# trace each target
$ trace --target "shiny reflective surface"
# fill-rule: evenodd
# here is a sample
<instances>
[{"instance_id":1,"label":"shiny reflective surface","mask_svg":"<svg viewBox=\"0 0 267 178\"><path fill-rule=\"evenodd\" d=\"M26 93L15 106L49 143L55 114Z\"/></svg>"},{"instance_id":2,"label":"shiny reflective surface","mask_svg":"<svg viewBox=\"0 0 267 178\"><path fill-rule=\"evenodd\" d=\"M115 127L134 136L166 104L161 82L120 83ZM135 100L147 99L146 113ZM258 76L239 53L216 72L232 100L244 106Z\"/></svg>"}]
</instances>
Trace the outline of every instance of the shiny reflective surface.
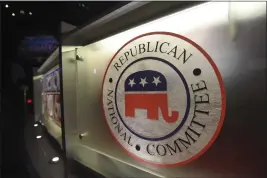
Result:
<instances>
[{"instance_id":1,"label":"shiny reflective surface","mask_svg":"<svg viewBox=\"0 0 267 178\"><path fill-rule=\"evenodd\" d=\"M33 95L34 104L33 102L34 106L34 117L35 115L34 119L36 122L40 120L41 118L42 120L42 81L41 83L42 79L43 78L37 78L39 79L34 79L33 82L33 91L34 97ZM34 127L38 126L38 124L34 124Z\"/></svg>"},{"instance_id":2,"label":"shiny reflective surface","mask_svg":"<svg viewBox=\"0 0 267 178\"><path fill-rule=\"evenodd\" d=\"M265 164L267 160L267 145L265 137L265 127L267 123L266 98L266 2L240 2L233 4L226 2L211 2L163 18L110 37L77 50L78 54L84 61L75 61L76 51L70 51L63 54L64 116L65 114L67 151L69 156L89 167L109 177L115 176L142 177L231 177L266 177ZM183 166L167 168L157 167L142 163L130 157L113 139L104 120L101 105L101 83L108 63L117 50L126 42L136 36L156 30L156 31L169 31L183 35L193 40L208 52L221 72L226 92L227 104L225 121L221 132L214 144L205 154L196 160ZM79 133L89 133L84 137L79 139Z\"/></svg>"},{"instance_id":3,"label":"shiny reflective surface","mask_svg":"<svg viewBox=\"0 0 267 178\"><path fill-rule=\"evenodd\" d=\"M45 126L50 135L51 135L57 140L60 145L62 145L62 140L61 121L59 116L58 116L60 112L60 100L59 96L60 92L59 81L59 70L60 70L58 66L55 66L47 72L44 76L42 80L42 122Z\"/></svg>"},{"instance_id":4,"label":"shiny reflective surface","mask_svg":"<svg viewBox=\"0 0 267 178\"><path fill-rule=\"evenodd\" d=\"M102 101L105 118L114 137L120 144L124 148L129 152L132 157L137 157L147 163L151 163L158 166L178 166L192 161L200 156L212 145L213 141L217 136L223 123L225 114L225 97L224 88L220 73L207 53L193 42L183 36L167 32L154 32L139 36L122 48L112 60L106 71L103 82ZM194 75L193 70L200 70L199 75Z\"/></svg>"}]
</instances>

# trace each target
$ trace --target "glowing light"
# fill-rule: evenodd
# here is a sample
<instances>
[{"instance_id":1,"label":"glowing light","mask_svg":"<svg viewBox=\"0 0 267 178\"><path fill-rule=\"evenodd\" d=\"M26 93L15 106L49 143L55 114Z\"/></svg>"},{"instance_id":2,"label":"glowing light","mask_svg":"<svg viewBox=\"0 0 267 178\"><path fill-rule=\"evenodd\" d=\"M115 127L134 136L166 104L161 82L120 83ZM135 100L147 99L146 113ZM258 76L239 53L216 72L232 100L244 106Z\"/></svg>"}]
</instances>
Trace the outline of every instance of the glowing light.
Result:
<instances>
[{"instance_id":1,"label":"glowing light","mask_svg":"<svg viewBox=\"0 0 267 178\"><path fill-rule=\"evenodd\" d=\"M34 127L38 127L38 124L34 124Z\"/></svg>"},{"instance_id":2,"label":"glowing light","mask_svg":"<svg viewBox=\"0 0 267 178\"><path fill-rule=\"evenodd\" d=\"M15 16L15 13L12 13L12 16Z\"/></svg>"},{"instance_id":3,"label":"glowing light","mask_svg":"<svg viewBox=\"0 0 267 178\"><path fill-rule=\"evenodd\" d=\"M55 163L59 161L59 157L54 157L53 159L52 157L52 162Z\"/></svg>"},{"instance_id":4,"label":"glowing light","mask_svg":"<svg viewBox=\"0 0 267 178\"><path fill-rule=\"evenodd\" d=\"M33 100L29 99L27 101L28 104L32 103L32 101Z\"/></svg>"},{"instance_id":5,"label":"glowing light","mask_svg":"<svg viewBox=\"0 0 267 178\"><path fill-rule=\"evenodd\" d=\"M32 12L29 12L29 15L32 15Z\"/></svg>"},{"instance_id":6,"label":"glowing light","mask_svg":"<svg viewBox=\"0 0 267 178\"><path fill-rule=\"evenodd\" d=\"M39 135L35 137L38 139L43 138L41 137L43 136Z\"/></svg>"},{"instance_id":7,"label":"glowing light","mask_svg":"<svg viewBox=\"0 0 267 178\"><path fill-rule=\"evenodd\" d=\"M7 4L4 6L7 8L10 6Z\"/></svg>"}]
</instances>

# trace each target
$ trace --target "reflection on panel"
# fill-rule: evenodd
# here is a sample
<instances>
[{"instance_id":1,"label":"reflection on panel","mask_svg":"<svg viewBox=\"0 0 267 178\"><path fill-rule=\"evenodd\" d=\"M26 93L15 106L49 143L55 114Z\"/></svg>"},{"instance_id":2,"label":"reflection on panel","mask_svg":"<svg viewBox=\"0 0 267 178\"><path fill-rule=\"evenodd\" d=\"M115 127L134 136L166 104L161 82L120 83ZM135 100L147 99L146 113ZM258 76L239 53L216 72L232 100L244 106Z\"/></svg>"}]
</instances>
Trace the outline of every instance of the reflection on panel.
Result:
<instances>
[{"instance_id":1,"label":"reflection on panel","mask_svg":"<svg viewBox=\"0 0 267 178\"><path fill-rule=\"evenodd\" d=\"M34 116L36 122L39 122L37 121L42 120L42 105L43 107L42 103L43 99L42 101L42 89L43 85L42 80L43 76L41 75L39 76L37 76L33 77L33 90L34 94L33 98L34 102L33 101L34 107L34 114L35 118Z\"/></svg>"},{"instance_id":2,"label":"reflection on panel","mask_svg":"<svg viewBox=\"0 0 267 178\"><path fill-rule=\"evenodd\" d=\"M77 53L83 60L75 60L75 51L68 52L63 54L63 75L66 134L67 149L68 155L85 165L97 171L110 176L137 177L153 176L158 177L260 177L266 175L264 165L267 160L266 143L262 141L266 123L266 114L265 107L267 103L265 98L266 82L266 26L266 3L237 2L234 6L229 6L230 2L212 2L200 5L159 19L115 35L78 49ZM143 162L130 156L117 142L123 141L124 137L117 137L113 138L105 119L102 103L102 84L105 73L112 58L123 45L130 40L140 35L155 31L164 31L182 35L192 40L207 52L220 72L224 86L226 98L226 105L225 120L220 133L215 141L205 153L193 161L179 166L165 167L158 167ZM197 75L198 71L192 72L196 64L210 71L206 74L207 83L213 83L215 74L204 63L194 62L188 68L175 65L185 75ZM168 70L156 62L151 62L139 67L143 70L147 69L151 71L156 69L167 71L164 75L172 79L173 75L167 75ZM112 89L112 82L116 83L122 72L115 75L116 68L112 68L114 73L108 71L104 83ZM155 163L167 163L162 157L154 160L141 154L138 156ZM151 41L160 41L168 40L173 43L172 38L160 36L150 38ZM183 102L183 96L177 91L177 96L170 98L175 107L175 100ZM125 81L132 73L139 77L144 77L134 69L124 77ZM218 85L213 85L214 89L211 98L219 93ZM125 66L140 58L133 58L124 61ZM141 121L139 128L131 125L132 121L127 122L137 132L143 126ZM159 137L165 128L158 129L153 134ZM211 113L222 110L221 103L217 101L214 105L220 106ZM193 49L188 45L181 43L180 47L187 49ZM140 38L137 44L144 43L146 38ZM153 141L154 145L161 144L165 141ZM167 58L165 54L158 55L154 57ZM123 52L129 51L131 47L126 46ZM200 150L189 150L192 155ZM125 100L123 94L119 93L120 99ZM119 87L123 88L125 83L118 83ZM139 146L143 148L146 142L141 142ZM236 32L232 34L231 27L235 28ZM219 120L216 114L211 119ZM214 128L210 127L210 132L215 133ZM120 130L120 125L112 131ZM176 155L177 162L179 155L177 150ZM136 83L132 79L131 86ZM129 115L134 115L130 109ZM171 155L168 161L172 163ZM202 60L200 54L197 59ZM187 143L191 147L194 143ZM247 14L245 16L241 18L242 14ZM183 107L184 104L176 104ZM139 170L138 175L134 173ZM203 146L199 144L197 148ZM94 156L94 161L90 159Z\"/></svg>"},{"instance_id":3,"label":"reflection on panel","mask_svg":"<svg viewBox=\"0 0 267 178\"><path fill-rule=\"evenodd\" d=\"M75 58L75 53L74 49L66 52L65 51L62 55L62 61L63 85L64 91L63 89L64 103L64 118L65 128L66 148L68 152L66 153L70 154L68 150L71 146L76 144L76 141L74 138L78 136L77 125L77 115L76 111L77 109L76 100L76 96L77 72L77 62Z\"/></svg>"},{"instance_id":4,"label":"reflection on panel","mask_svg":"<svg viewBox=\"0 0 267 178\"><path fill-rule=\"evenodd\" d=\"M61 118L60 101L60 94L58 93L43 93L42 98L43 96L43 113L44 117L48 117L52 118L55 122L56 123L60 126L61 124Z\"/></svg>"},{"instance_id":5,"label":"reflection on panel","mask_svg":"<svg viewBox=\"0 0 267 178\"><path fill-rule=\"evenodd\" d=\"M43 80L43 92L55 92L60 91L60 85L59 70L61 70L57 67L56 67L45 74Z\"/></svg>"},{"instance_id":6,"label":"reflection on panel","mask_svg":"<svg viewBox=\"0 0 267 178\"><path fill-rule=\"evenodd\" d=\"M56 66L45 74L42 80L42 109L43 121L42 121L50 134L61 144L61 108L60 103L61 105L60 96L60 88L59 67Z\"/></svg>"}]
</instances>

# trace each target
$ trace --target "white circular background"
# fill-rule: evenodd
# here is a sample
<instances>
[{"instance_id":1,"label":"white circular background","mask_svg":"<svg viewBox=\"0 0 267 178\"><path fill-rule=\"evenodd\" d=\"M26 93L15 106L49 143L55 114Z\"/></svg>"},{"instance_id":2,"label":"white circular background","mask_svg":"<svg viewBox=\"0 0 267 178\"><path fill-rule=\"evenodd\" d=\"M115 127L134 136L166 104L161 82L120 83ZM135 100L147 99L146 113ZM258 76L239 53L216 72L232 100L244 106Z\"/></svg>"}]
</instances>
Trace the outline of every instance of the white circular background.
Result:
<instances>
[{"instance_id":1,"label":"white circular background","mask_svg":"<svg viewBox=\"0 0 267 178\"><path fill-rule=\"evenodd\" d=\"M221 90L219 82L214 69L206 58L196 47L184 40L170 35L162 34L154 34L141 37L136 39L121 49L111 62L107 69L103 84L103 96L102 94L103 107L106 120L113 135L124 148L132 155L138 157L147 162L157 164L177 164L189 160L205 148L213 137L221 119L222 101ZM127 136L131 136L131 143L135 146L130 146L120 135L111 120L110 113L108 109L108 93L112 88L115 92L115 86L122 71L135 60L145 57L157 57L172 63L181 72L188 84L191 98L190 101L191 103L188 117L182 128L173 136L160 141L152 141L141 139L133 134L124 127L122 132L126 132ZM195 108L194 95L191 88L191 84L198 84L201 80L205 81L209 91L202 91L197 94L204 94L207 92L209 95L210 104L204 106L200 109L209 111L209 115L198 115L197 118L201 123L206 125L205 129L196 131L201 132L201 135L194 144L182 152L173 155L169 154L165 156L153 155L149 155L146 150L146 146L149 144L173 145L174 140L180 138L184 138L184 134L193 119L194 109ZM163 42L168 42L174 46L177 45L179 50L176 52L179 54L185 49L188 55L192 52L192 56L185 64L182 59L179 60L169 55L157 52L158 53L153 53L153 52L140 54L135 57L128 57L128 59L121 68L119 72L113 67L115 63L119 61L119 57L123 56L126 51L141 43L145 43L149 42L152 44L158 41ZM185 106L185 96L186 94L182 88L182 91L178 91L179 86L179 78L176 73L174 76L171 75L172 71L169 67L160 66L154 62L142 62L143 67L131 67L127 70L134 70L132 71L127 71L124 77L124 79L131 73L141 69L152 69L167 75L167 83L178 87L168 87L168 92L169 108L177 110L183 114ZM142 123L141 118L134 121L126 121L135 131L147 136L159 136L168 133L178 125L179 121L173 125L169 124L165 126L161 126L160 120L153 126L162 128L156 131L161 133L157 133L154 131L148 133L149 129L147 127L152 123L146 123L145 118L144 117ZM123 98L123 91L120 90L118 103L120 112L124 113ZM192 71L198 67L202 72L200 76L195 76ZM139 152L134 148L138 144L141 148ZM123 79L119 86L122 90ZM113 79L112 83L109 82L109 78ZM123 123L118 119L119 123L123 126ZM138 126L142 128L136 128L134 124ZM171 99L176 97L180 100ZM117 112L115 117L119 118ZM157 68L151 68L152 65ZM177 97L172 95L176 93ZM173 49L170 46L169 50Z\"/></svg>"}]
</instances>

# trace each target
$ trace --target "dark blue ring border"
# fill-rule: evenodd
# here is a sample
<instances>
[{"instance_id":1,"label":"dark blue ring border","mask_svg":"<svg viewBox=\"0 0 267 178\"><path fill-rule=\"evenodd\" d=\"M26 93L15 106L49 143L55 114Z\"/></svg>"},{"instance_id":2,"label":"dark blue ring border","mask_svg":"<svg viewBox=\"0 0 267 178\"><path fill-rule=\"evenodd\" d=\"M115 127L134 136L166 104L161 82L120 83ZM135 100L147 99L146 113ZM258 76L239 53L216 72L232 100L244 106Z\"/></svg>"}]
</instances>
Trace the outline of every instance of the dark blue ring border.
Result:
<instances>
[{"instance_id":1,"label":"dark blue ring border","mask_svg":"<svg viewBox=\"0 0 267 178\"><path fill-rule=\"evenodd\" d=\"M154 57L145 57L136 60L128 65L122 72L120 75L116 84L115 91L115 104L117 112L121 121L124 125L130 132L136 136L145 140L154 141L158 141L166 139L172 136L179 131L184 124L188 116L190 107L190 95L189 88L185 79L182 74L174 65L167 61L160 58ZM117 90L118 84L122 76L127 69L134 64L144 60L156 60L162 62L166 64L176 71L176 72L180 77L185 87L187 98L187 105L184 117L182 120L182 121L175 130L168 134L162 137L156 138L149 138L139 135L132 130L126 125L121 116L118 109L117 102Z\"/></svg>"}]
</instances>

